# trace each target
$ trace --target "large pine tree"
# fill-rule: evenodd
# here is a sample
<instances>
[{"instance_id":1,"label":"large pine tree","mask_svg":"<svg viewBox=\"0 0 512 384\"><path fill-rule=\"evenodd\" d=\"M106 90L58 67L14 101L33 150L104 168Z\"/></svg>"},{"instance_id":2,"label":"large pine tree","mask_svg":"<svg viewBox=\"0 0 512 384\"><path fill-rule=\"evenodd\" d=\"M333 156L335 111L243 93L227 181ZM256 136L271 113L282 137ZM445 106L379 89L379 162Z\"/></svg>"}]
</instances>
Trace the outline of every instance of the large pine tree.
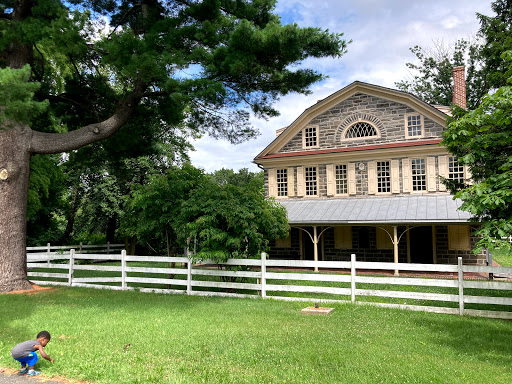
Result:
<instances>
[{"instance_id":1,"label":"large pine tree","mask_svg":"<svg viewBox=\"0 0 512 384\"><path fill-rule=\"evenodd\" d=\"M261 118L278 114L271 106L277 98L291 92L307 93L310 84L322 79L322 75L312 70L291 66L309 57L342 56L347 45L340 35L314 28L300 28L296 25L282 25L273 11L276 0L171 0L167 1L59 0L5 0L0 6L0 213L0 292L28 287L25 251L27 193L31 155L70 151L107 138L137 117L149 115L156 121L173 126L184 124L217 137L225 137L235 142L253 137L255 133L248 120L250 111ZM135 141L138 137L126 137Z\"/></svg>"}]
</instances>

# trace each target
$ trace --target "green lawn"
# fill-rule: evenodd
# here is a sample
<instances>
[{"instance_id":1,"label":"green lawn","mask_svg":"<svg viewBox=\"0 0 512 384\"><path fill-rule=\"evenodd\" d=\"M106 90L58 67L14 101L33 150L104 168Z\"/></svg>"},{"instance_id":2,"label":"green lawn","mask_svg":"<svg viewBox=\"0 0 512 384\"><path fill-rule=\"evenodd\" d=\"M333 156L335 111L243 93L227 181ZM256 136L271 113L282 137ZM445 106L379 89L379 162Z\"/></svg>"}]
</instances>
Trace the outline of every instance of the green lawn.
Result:
<instances>
[{"instance_id":1,"label":"green lawn","mask_svg":"<svg viewBox=\"0 0 512 384\"><path fill-rule=\"evenodd\" d=\"M511 251L504 249L496 249L492 254L493 260L495 261L502 266L512 266L512 251Z\"/></svg>"},{"instance_id":2,"label":"green lawn","mask_svg":"<svg viewBox=\"0 0 512 384\"><path fill-rule=\"evenodd\" d=\"M404 311L352 305L334 305L335 311L329 317L301 315L300 310L309 304L256 299L210 298L71 288L59 288L35 295L0 295L0 367L17 368L9 353L14 344L33 337L40 330L49 330L54 337L45 350L57 361L53 364L41 359L38 365L46 376L58 375L100 383L378 383L509 383L512 372L512 323L506 321Z\"/></svg>"}]
</instances>

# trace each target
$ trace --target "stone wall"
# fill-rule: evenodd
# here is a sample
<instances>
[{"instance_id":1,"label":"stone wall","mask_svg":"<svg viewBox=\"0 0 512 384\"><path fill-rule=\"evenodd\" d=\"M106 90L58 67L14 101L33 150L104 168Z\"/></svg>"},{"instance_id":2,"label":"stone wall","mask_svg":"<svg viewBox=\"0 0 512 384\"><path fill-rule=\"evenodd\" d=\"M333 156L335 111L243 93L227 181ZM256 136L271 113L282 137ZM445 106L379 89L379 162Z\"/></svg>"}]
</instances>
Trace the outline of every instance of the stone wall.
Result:
<instances>
[{"instance_id":1,"label":"stone wall","mask_svg":"<svg viewBox=\"0 0 512 384\"><path fill-rule=\"evenodd\" d=\"M375 145L437 138L441 137L444 127L427 118L424 118L424 137L415 139L406 139L405 132L405 115L416 112L408 106L380 98L359 93L338 104L329 110L315 117L308 125L319 125L319 145L321 149L329 149L348 148L357 145ZM342 131L351 124L353 119L358 116L369 121L379 129L381 138L370 137L366 139L341 140ZM308 150L315 151L319 148L303 149L302 144L302 131L296 134L278 153L297 152Z\"/></svg>"}]
</instances>

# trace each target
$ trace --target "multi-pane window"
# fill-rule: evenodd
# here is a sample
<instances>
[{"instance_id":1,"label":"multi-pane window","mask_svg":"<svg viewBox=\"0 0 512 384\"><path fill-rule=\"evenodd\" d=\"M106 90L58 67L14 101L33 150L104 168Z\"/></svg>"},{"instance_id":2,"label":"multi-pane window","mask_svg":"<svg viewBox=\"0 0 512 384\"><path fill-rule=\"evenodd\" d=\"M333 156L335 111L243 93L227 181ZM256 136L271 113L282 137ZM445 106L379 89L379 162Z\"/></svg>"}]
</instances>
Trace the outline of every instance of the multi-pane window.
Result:
<instances>
[{"instance_id":1,"label":"multi-pane window","mask_svg":"<svg viewBox=\"0 0 512 384\"><path fill-rule=\"evenodd\" d=\"M345 164L341 165L336 165L335 175L336 185L336 194L347 194L348 192L348 186L347 165Z\"/></svg>"},{"instance_id":2,"label":"multi-pane window","mask_svg":"<svg viewBox=\"0 0 512 384\"><path fill-rule=\"evenodd\" d=\"M412 182L412 187L413 191L426 191L426 174L425 159L411 159Z\"/></svg>"},{"instance_id":3,"label":"multi-pane window","mask_svg":"<svg viewBox=\"0 0 512 384\"><path fill-rule=\"evenodd\" d=\"M316 196L317 194L317 168L315 167L306 167L305 170L305 179L306 195L309 196Z\"/></svg>"},{"instance_id":4,"label":"multi-pane window","mask_svg":"<svg viewBox=\"0 0 512 384\"><path fill-rule=\"evenodd\" d=\"M378 135L377 131L374 126L366 122L358 122L349 127L346 132L344 137L347 139L361 138L368 137L376 136Z\"/></svg>"},{"instance_id":5,"label":"multi-pane window","mask_svg":"<svg viewBox=\"0 0 512 384\"><path fill-rule=\"evenodd\" d=\"M309 147L314 147L318 146L317 127L305 127L304 130L303 136L304 142L304 147L308 148Z\"/></svg>"},{"instance_id":6,"label":"multi-pane window","mask_svg":"<svg viewBox=\"0 0 512 384\"><path fill-rule=\"evenodd\" d=\"M407 123L407 136L410 137L415 137L422 136L422 126L421 115L409 115L406 117Z\"/></svg>"},{"instance_id":7,"label":"multi-pane window","mask_svg":"<svg viewBox=\"0 0 512 384\"><path fill-rule=\"evenodd\" d=\"M378 161L377 164L377 185L379 193L387 193L391 192L391 183L390 162L388 161Z\"/></svg>"},{"instance_id":8,"label":"multi-pane window","mask_svg":"<svg viewBox=\"0 0 512 384\"><path fill-rule=\"evenodd\" d=\"M288 194L288 184L287 169L278 169L277 172L277 195L280 196L287 196Z\"/></svg>"},{"instance_id":9,"label":"multi-pane window","mask_svg":"<svg viewBox=\"0 0 512 384\"><path fill-rule=\"evenodd\" d=\"M449 179L454 181L463 182L464 180L464 166L462 165L458 162L456 157L449 157Z\"/></svg>"}]
</instances>

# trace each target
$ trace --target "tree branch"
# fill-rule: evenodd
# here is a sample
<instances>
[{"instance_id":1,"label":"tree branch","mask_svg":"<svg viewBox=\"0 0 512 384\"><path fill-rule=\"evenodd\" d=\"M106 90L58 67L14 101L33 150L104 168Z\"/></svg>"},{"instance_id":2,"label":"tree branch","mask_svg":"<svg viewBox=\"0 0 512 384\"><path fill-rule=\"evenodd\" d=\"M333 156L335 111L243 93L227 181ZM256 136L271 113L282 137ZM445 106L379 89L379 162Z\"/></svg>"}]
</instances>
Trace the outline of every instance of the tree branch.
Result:
<instances>
[{"instance_id":1,"label":"tree branch","mask_svg":"<svg viewBox=\"0 0 512 384\"><path fill-rule=\"evenodd\" d=\"M112 135L120 129L130 118L135 110L141 99L148 84L138 80L134 89L130 95L123 101L115 113L109 118L99 123L90 124L79 129L65 133L48 133L36 131L32 131L30 147L30 152L34 154L48 154L65 152L80 148L88 144L102 140Z\"/></svg>"}]
</instances>

